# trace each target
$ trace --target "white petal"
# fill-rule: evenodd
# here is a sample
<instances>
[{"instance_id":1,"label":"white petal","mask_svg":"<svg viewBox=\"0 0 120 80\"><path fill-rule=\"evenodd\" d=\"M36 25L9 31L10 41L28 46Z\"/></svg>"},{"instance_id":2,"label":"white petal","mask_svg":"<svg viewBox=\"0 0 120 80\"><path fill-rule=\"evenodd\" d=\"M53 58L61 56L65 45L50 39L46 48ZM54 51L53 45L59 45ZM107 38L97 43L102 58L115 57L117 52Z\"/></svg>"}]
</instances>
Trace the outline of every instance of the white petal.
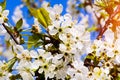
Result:
<instances>
[{"instance_id":1,"label":"white petal","mask_svg":"<svg viewBox=\"0 0 120 80\"><path fill-rule=\"evenodd\" d=\"M59 50L64 51L66 51L66 46L64 44L60 44L59 47L60 45Z\"/></svg>"},{"instance_id":2,"label":"white petal","mask_svg":"<svg viewBox=\"0 0 120 80\"><path fill-rule=\"evenodd\" d=\"M38 72L41 73L43 72L43 69L41 67Z\"/></svg>"},{"instance_id":3,"label":"white petal","mask_svg":"<svg viewBox=\"0 0 120 80\"><path fill-rule=\"evenodd\" d=\"M45 59L52 57L51 53L49 52L50 53L46 53L42 56L44 56L44 58L47 58Z\"/></svg>"},{"instance_id":4,"label":"white petal","mask_svg":"<svg viewBox=\"0 0 120 80\"><path fill-rule=\"evenodd\" d=\"M3 17L1 17L0 19L0 23L1 25L4 21Z\"/></svg>"},{"instance_id":5,"label":"white petal","mask_svg":"<svg viewBox=\"0 0 120 80\"><path fill-rule=\"evenodd\" d=\"M63 54L58 54L53 58L59 59L63 57Z\"/></svg>"},{"instance_id":6,"label":"white petal","mask_svg":"<svg viewBox=\"0 0 120 80\"><path fill-rule=\"evenodd\" d=\"M52 35L55 35L58 31L55 29L52 30L48 32Z\"/></svg>"},{"instance_id":7,"label":"white petal","mask_svg":"<svg viewBox=\"0 0 120 80\"><path fill-rule=\"evenodd\" d=\"M39 49L37 50L40 55L41 53L41 55L45 53L45 50L41 49Z\"/></svg>"},{"instance_id":8,"label":"white petal","mask_svg":"<svg viewBox=\"0 0 120 80\"><path fill-rule=\"evenodd\" d=\"M0 5L0 14L2 11L2 7Z\"/></svg>"},{"instance_id":9,"label":"white petal","mask_svg":"<svg viewBox=\"0 0 120 80\"><path fill-rule=\"evenodd\" d=\"M54 26L48 26L49 31L50 30L54 29Z\"/></svg>"},{"instance_id":10,"label":"white petal","mask_svg":"<svg viewBox=\"0 0 120 80\"><path fill-rule=\"evenodd\" d=\"M114 57L114 53L110 51L106 53L108 57Z\"/></svg>"},{"instance_id":11,"label":"white petal","mask_svg":"<svg viewBox=\"0 0 120 80\"><path fill-rule=\"evenodd\" d=\"M10 36L7 32L5 35L5 39L7 42L10 38ZM14 45L14 41L13 41L10 43Z\"/></svg>"},{"instance_id":12,"label":"white petal","mask_svg":"<svg viewBox=\"0 0 120 80\"><path fill-rule=\"evenodd\" d=\"M119 63L120 63L120 55L117 55L115 59L116 62Z\"/></svg>"},{"instance_id":13,"label":"white petal","mask_svg":"<svg viewBox=\"0 0 120 80\"><path fill-rule=\"evenodd\" d=\"M20 74L22 76L23 80L34 80L33 76L31 76L33 75L24 71L21 71Z\"/></svg>"},{"instance_id":14,"label":"white petal","mask_svg":"<svg viewBox=\"0 0 120 80\"><path fill-rule=\"evenodd\" d=\"M52 72L53 73L49 73L49 78L53 78L55 74Z\"/></svg>"},{"instance_id":15,"label":"white petal","mask_svg":"<svg viewBox=\"0 0 120 80\"><path fill-rule=\"evenodd\" d=\"M23 26L22 24L23 28L28 28L29 26L29 25L23 17Z\"/></svg>"},{"instance_id":16,"label":"white petal","mask_svg":"<svg viewBox=\"0 0 120 80\"><path fill-rule=\"evenodd\" d=\"M37 58L38 56L37 52L33 50L30 51L30 56L33 58Z\"/></svg>"},{"instance_id":17,"label":"white petal","mask_svg":"<svg viewBox=\"0 0 120 80\"><path fill-rule=\"evenodd\" d=\"M6 31L3 26L0 26L0 35L4 35L6 32Z\"/></svg>"},{"instance_id":18,"label":"white petal","mask_svg":"<svg viewBox=\"0 0 120 80\"><path fill-rule=\"evenodd\" d=\"M36 69L35 70L39 68L40 61L36 60L32 63L32 69Z\"/></svg>"},{"instance_id":19,"label":"white petal","mask_svg":"<svg viewBox=\"0 0 120 80\"><path fill-rule=\"evenodd\" d=\"M9 10L4 10L2 14L2 16L3 16L7 17L9 13Z\"/></svg>"},{"instance_id":20,"label":"white petal","mask_svg":"<svg viewBox=\"0 0 120 80\"><path fill-rule=\"evenodd\" d=\"M60 40L62 40L65 44L67 41L67 39L66 34L59 34L59 36Z\"/></svg>"},{"instance_id":21,"label":"white petal","mask_svg":"<svg viewBox=\"0 0 120 80\"><path fill-rule=\"evenodd\" d=\"M62 13L63 9L63 7L60 3L60 5L56 4L55 6L54 4L54 11L59 14Z\"/></svg>"},{"instance_id":22,"label":"white petal","mask_svg":"<svg viewBox=\"0 0 120 80\"><path fill-rule=\"evenodd\" d=\"M16 48L20 51L22 52L24 50L23 46L19 45L16 45Z\"/></svg>"}]
</instances>

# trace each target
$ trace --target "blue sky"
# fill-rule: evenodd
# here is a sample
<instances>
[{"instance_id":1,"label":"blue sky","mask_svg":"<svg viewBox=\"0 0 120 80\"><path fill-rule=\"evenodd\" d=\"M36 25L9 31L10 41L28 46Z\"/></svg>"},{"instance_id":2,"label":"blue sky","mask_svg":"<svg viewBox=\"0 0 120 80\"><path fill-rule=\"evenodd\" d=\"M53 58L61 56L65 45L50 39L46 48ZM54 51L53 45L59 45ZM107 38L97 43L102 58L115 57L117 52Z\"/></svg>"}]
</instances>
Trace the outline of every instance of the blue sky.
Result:
<instances>
[{"instance_id":1,"label":"blue sky","mask_svg":"<svg viewBox=\"0 0 120 80\"><path fill-rule=\"evenodd\" d=\"M6 9L10 10L9 16L8 17L11 24L13 25L12 18L11 18L15 9L16 6L21 4L22 3L21 0L7 0L7 4ZM62 4L64 7L63 13L61 14L65 14L66 7L67 5L67 1L69 0L48 0L46 1L50 2L51 6L53 6L55 4ZM23 13L25 18L27 18L27 9L25 8L23 9L24 13ZM0 0L0 2L2 1L4 0ZM30 22L32 21L27 21ZM35 0L37 1L39 0Z\"/></svg>"}]
</instances>

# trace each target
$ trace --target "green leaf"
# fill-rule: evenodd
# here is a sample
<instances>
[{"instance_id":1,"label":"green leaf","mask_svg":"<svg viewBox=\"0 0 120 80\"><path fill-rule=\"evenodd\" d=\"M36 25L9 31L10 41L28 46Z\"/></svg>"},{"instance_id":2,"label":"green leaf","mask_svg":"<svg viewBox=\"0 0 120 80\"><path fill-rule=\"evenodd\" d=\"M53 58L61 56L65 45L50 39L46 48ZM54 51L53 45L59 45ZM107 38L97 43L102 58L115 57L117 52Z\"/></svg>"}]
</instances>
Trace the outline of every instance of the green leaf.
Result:
<instances>
[{"instance_id":1,"label":"green leaf","mask_svg":"<svg viewBox=\"0 0 120 80\"><path fill-rule=\"evenodd\" d=\"M38 47L38 43L40 46L40 42L39 41L41 37L40 35L35 34L28 37L28 44L27 45L28 49L32 48L33 47Z\"/></svg>"},{"instance_id":2,"label":"green leaf","mask_svg":"<svg viewBox=\"0 0 120 80\"><path fill-rule=\"evenodd\" d=\"M38 42L33 46L36 48L40 46L41 44L42 46L42 42L38 41L40 42Z\"/></svg>"},{"instance_id":3,"label":"green leaf","mask_svg":"<svg viewBox=\"0 0 120 80\"><path fill-rule=\"evenodd\" d=\"M12 33L15 31L11 28L13 27L10 27L6 26L8 30Z\"/></svg>"},{"instance_id":4,"label":"green leaf","mask_svg":"<svg viewBox=\"0 0 120 80\"><path fill-rule=\"evenodd\" d=\"M21 29L23 23L23 19L21 17L21 19L17 21L16 26L17 30Z\"/></svg>"},{"instance_id":5,"label":"green leaf","mask_svg":"<svg viewBox=\"0 0 120 80\"><path fill-rule=\"evenodd\" d=\"M95 56L93 60L93 63L96 67L98 65L100 61L99 62L99 58Z\"/></svg>"},{"instance_id":6,"label":"green leaf","mask_svg":"<svg viewBox=\"0 0 120 80\"><path fill-rule=\"evenodd\" d=\"M6 6L6 0L2 1L4 2L0 2L0 6L2 7L2 10L5 10Z\"/></svg>"},{"instance_id":7,"label":"green leaf","mask_svg":"<svg viewBox=\"0 0 120 80\"><path fill-rule=\"evenodd\" d=\"M9 40L7 41L5 41L6 45L6 46L8 49L11 45Z\"/></svg>"},{"instance_id":8,"label":"green leaf","mask_svg":"<svg viewBox=\"0 0 120 80\"><path fill-rule=\"evenodd\" d=\"M22 80L22 78L20 74L15 74L17 75L13 75L8 78L11 80Z\"/></svg>"},{"instance_id":9,"label":"green leaf","mask_svg":"<svg viewBox=\"0 0 120 80\"><path fill-rule=\"evenodd\" d=\"M40 8L40 11L44 18L47 24L48 25L46 26L51 25L51 20L49 16L49 14L46 9L42 8Z\"/></svg>"},{"instance_id":10,"label":"green leaf","mask_svg":"<svg viewBox=\"0 0 120 80\"><path fill-rule=\"evenodd\" d=\"M51 21L49 15L49 13L43 8L37 9L30 7L28 7L30 12L32 15L33 16L38 19L39 23L46 28L48 27L49 24L50 26Z\"/></svg>"},{"instance_id":11,"label":"green leaf","mask_svg":"<svg viewBox=\"0 0 120 80\"><path fill-rule=\"evenodd\" d=\"M93 60L94 58L94 56L92 56L88 55L87 57L86 55L86 59L90 59Z\"/></svg>"},{"instance_id":12,"label":"green leaf","mask_svg":"<svg viewBox=\"0 0 120 80\"><path fill-rule=\"evenodd\" d=\"M96 31L97 29L97 27L93 25L92 27L88 28L87 27L87 31L92 32L92 31Z\"/></svg>"},{"instance_id":13,"label":"green leaf","mask_svg":"<svg viewBox=\"0 0 120 80\"><path fill-rule=\"evenodd\" d=\"M80 8L81 8L85 7L84 3L82 3L77 6Z\"/></svg>"},{"instance_id":14,"label":"green leaf","mask_svg":"<svg viewBox=\"0 0 120 80\"><path fill-rule=\"evenodd\" d=\"M120 80L120 74L119 72L116 80Z\"/></svg>"},{"instance_id":15,"label":"green leaf","mask_svg":"<svg viewBox=\"0 0 120 80\"><path fill-rule=\"evenodd\" d=\"M106 6L104 2L105 1L96 1L96 5L100 7L105 7Z\"/></svg>"},{"instance_id":16,"label":"green leaf","mask_svg":"<svg viewBox=\"0 0 120 80\"><path fill-rule=\"evenodd\" d=\"M11 71L12 68L14 64L17 60L17 58L15 57L10 60L9 61L7 64L7 68L5 68L9 71Z\"/></svg>"},{"instance_id":17,"label":"green leaf","mask_svg":"<svg viewBox=\"0 0 120 80\"><path fill-rule=\"evenodd\" d=\"M29 8L30 11L33 16L38 19L39 22L42 26L47 27L47 23L46 23L44 18L39 9Z\"/></svg>"},{"instance_id":18,"label":"green leaf","mask_svg":"<svg viewBox=\"0 0 120 80\"><path fill-rule=\"evenodd\" d=\"M29 10L33 17L34 16L36 18L38 18L38 14L37 11L38 13L37 9L30 7L28 7Z\"/></svg>"},{"instance_id":19,"label":"green leaf","mask_svg":"<svg viewBox=\"0 0 120 80\"><path fill-rule=\"evenodd\" d=\"M107 13L102 12L100 13L102 18L105 19L109 16Z\"/></svg>"},{"instance_id":20,"label":"green leaf","mask_svg":"<svg viewBox=\"0 0 120 80\"><path fill-rule=\"evenodd\" d=\"M93 53L89 53L86 57L86 59L89 59L94 60L95 56Z\"/></svg>"},{"instance_id":21,"label":"green leaf","mask_svg":"<svg viewBox=\"0 0 120 80\"><path fill-rule=\"evenodd\" d=\"M30 5L30 1L32 0L22 0L26 5Z\"/></svg>"}]
</instances>

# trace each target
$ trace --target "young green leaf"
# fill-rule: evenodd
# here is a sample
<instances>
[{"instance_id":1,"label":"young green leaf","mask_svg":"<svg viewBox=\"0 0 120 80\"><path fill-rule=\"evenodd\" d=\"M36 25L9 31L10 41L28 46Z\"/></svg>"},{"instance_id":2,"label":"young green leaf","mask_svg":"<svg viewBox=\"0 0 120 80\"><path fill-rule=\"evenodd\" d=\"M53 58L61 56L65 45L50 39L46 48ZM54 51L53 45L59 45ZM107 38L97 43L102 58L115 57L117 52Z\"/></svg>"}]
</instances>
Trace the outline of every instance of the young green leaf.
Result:
<instances>
[{"instance_id":1,"label":"young green leaf","mask_svg":"<svg viewBox=\"0 0 120 80\"><path fill-rule=\"evenodd\" d=\"M30 11L33 16L38 19L39 22L42 26L47 27L47 24L44 18L39 9L31 8L29 8Z\"/></svg>"},{"instance_id":2,"label":"young green leaf","mask_svg":"<svg viewBox=\"0 0 120 80\"><path fill-rule=\"evenodd\" d=\"M80 8L84 8L85 7L84 3L81 3L77 6Z\"/></svg>"},{"instance_id":3,"label":"young green leaf","mask_svg":"<svg viewBox=\"0 0 120 80\"><path fill-rule=\"evenodd\" d=\"M51 24L51 20L49 16L49 14L46 9L42 8L39 9L45 20L47 24L47 26Z\"/></svg>"},{"instance_id":4,"label":"young green leaf","mask_svg":"<svg viewBox=\"0 0 120 80\"><path fill-rule=\"evenodd\" d=\"M92 54L90 54L86 56L86 59L91 59L92 60L96 57Z\"/></svg>"},{"instance_id":5,"label":"young green leaf","mask_svg":"<svg viewBox=\"0 0 120 80\"><path fill-rule=\"evenodd\" d=\"M0 2L0 5L2 8L3 11L6 7L6 0L2 1L4 2Z\"/></svg>"},{"instance_id":6,"label":"young green leaf","mask_svg":"<svg viewBox=\"0 0 120 80\"><path fill-rule=\"evenodd\" d=\"M6 28L12 33L15 31L11 28L13 27L6 26Z\"/></svg>"},{"instance_id":7,"label":"young green leaf","mask_svg":"<svg viewBox=\"0 0 120 80\"><path fill-rule=\"evenodd\" d=\"M21 29L23 23L23 19L21 17L21 19L17 21L16 26L17 30Z\"/></svg>"},{"instance_id":8,"label":"young green leaf","mask_svg":"<svg viewBox=\"0 0 120 80\"><path fill-rule=\"evenodd\" d=\"M35 34L28 37L28 44L27 45L28 49L33 48L31 47L36 47L37 45L35 44L41 44L37 41L39 41L41 37L42 36Z\"/></svg>"},{"instance_id":9,"label":"young green leaf","mask_svg":"<svg viewBox=\"0 0 120 80\"><path fill-rule=\"evenodd\" d=\"M17 60L17 58L15 57L10 60L9 61L7 64L6 70L7 69L9 72L11 70Z\"/></svg>"},{"instance_id":10,"label":"young green leaf","mask_svg":"<svg viewBox=\"0 0 120 80\"><path fill-rule=\"evenodd\" d=\"M39 23L46 28L48 27L49 24L50 26L51 21L49 15L49 13L43 8L37 9L30 7L28 7L30 12L31 12L32 16L33 16L38 19Z\"/></svg>"},{"instance_id":11,"label":"young green leaf","mask_svg":"<svg viewBox=\"0 0 120 80\"><path fill-rule=\"evenodd\" d=\"M27 6L30 5L30 1L32 0L22 0Z\"/></svg>"},{"instance_id":12,"label":"young green leaf","mask_svg":"<svg viewBox=\"0 0 120 80\"><path fill-rule=\"evenodd\" d=\"M93 25L92 27L88 28L87 27L87 31L92 32L92 31L96 31L97 29L97 27Z\"/></svg>"}]
</instances>

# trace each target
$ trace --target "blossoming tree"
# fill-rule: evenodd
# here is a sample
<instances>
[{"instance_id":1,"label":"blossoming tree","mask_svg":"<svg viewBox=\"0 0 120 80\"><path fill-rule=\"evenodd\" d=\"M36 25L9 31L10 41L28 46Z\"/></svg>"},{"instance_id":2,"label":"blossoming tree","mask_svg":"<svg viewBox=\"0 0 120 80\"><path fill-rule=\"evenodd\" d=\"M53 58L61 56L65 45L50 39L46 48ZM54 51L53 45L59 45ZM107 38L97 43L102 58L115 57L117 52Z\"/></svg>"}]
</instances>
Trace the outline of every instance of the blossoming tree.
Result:
<instances>
[{"instance_id":1,"label":"blossoming tree","mask_svg":"<svg viewBox=\"0 0 120 80\"><path fill-rule=\"evenodd\" d=\"M119 29L120 23L120 1L118 0L68 0L67 5L66 13L63 15L61 15L64 7L60 4L55 4L52 8L49 2L45 1L41 1L41 2L38 6L34 0L22 0L22 4L17 6L13 14L12 18L15 23L14 27L10 22L7 16L9 15L9 10L6 10L6 0L0 3L0 35L3 36L1 45L0 46L0 55L8 60L0 60L0 80L120 80L120 33ZM22 14L21 8L27 7L28 11L28 15L34 18L34 23L30 27L26 20ZM96 34L95 39L91 39L93 31Z\"/></svg>"}]
</instances>

